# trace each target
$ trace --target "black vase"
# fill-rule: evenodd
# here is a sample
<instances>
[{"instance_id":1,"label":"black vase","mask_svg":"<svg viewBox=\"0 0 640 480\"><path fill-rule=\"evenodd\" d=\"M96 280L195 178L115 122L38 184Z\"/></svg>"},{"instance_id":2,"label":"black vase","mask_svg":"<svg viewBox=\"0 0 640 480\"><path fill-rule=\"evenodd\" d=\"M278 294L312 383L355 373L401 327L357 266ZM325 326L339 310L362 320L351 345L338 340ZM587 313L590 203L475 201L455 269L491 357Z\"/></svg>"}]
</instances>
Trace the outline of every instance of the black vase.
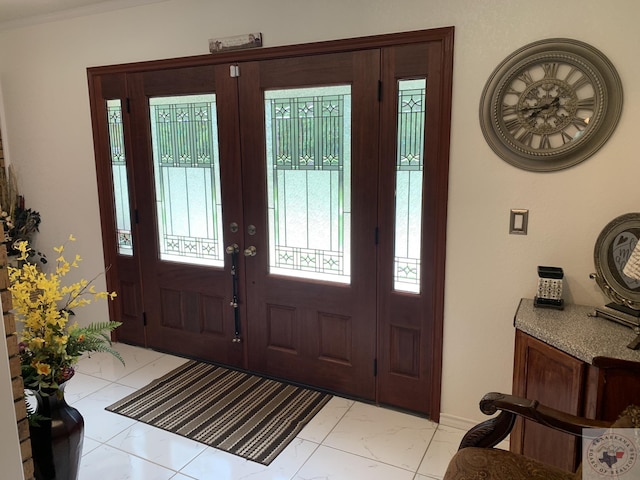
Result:
<instances>
[{"instance_id":1,"label":"black vase","mask_svg":"<svg viewBox=\"0 0 640 480\"><path fill-rule=\"evenodd\" d=\"M77 409L67 404L64 397L64 390L65 384L61 384L59 393L53 392L47 396L36 394L38 405L38 413L49 420L39 420L39 426L30 426L30 433L36 480L77 480L83 444L84 424L84 419Z\"/></svg>"}]
</instances>

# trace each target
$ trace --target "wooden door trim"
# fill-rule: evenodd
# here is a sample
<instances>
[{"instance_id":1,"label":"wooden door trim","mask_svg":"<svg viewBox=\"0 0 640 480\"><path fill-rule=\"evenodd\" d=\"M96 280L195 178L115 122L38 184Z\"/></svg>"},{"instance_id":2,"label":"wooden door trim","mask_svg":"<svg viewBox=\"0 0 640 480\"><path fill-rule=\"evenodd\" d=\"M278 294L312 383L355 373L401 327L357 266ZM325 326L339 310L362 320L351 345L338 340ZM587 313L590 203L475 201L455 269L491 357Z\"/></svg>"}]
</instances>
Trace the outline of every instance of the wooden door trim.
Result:
<instances>
[{"instance_id":1,"label":"wooden door trim","mask_svg":"<svg viewBox=\"0 0 640 480\"><path fill-rule=\"evenodd\" d=\"M443 42L442 53L443 71L451 71L448 64L452 61L454 26L440 28L353 38L271 47L174 58L92 67L87 68L90 84L93 77L113 73L126 73L150 71L165 69L193 67L207 65L265 60L362 50L380 48L405 44L432 42Z\"/></svg>"}]
</instances>

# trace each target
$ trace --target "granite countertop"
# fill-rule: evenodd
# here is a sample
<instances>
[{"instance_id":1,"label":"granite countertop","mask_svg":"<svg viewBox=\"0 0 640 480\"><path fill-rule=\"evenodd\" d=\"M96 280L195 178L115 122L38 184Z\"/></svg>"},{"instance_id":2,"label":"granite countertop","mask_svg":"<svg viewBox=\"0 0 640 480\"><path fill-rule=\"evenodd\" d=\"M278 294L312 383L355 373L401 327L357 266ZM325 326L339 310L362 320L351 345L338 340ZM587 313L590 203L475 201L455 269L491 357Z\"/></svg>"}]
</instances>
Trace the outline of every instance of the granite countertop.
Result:
<instances>
[{"instance_id":1,"label":"granite countertop","mask_svg":"<svg viewBox=\"0 0 640 480\"><path fill-rule=\"evenodd\" d=\"M640 362L640 350L632 350L626 347L636 336L633 330L629 327L604 318L591 316L595 311L595 307L571 304L566 304L563 310L558 310L550 308L537 308L533 306L533 299L522 298L514 317L514 326L523 332L587 363L592 364L595 357L605 357Z\"/></svg>"}]
</instances>

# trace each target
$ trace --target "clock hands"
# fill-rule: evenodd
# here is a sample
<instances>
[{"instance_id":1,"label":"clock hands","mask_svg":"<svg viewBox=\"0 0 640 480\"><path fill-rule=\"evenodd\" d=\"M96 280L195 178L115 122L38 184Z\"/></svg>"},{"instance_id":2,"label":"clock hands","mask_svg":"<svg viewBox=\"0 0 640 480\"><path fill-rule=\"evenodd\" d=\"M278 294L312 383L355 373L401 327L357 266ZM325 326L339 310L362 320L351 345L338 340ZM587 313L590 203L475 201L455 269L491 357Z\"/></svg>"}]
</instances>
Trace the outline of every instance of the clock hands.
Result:
<instances>
[{"instance_id":1,"label":"clock hands","mask_svg":"<svg viewBox=\"0 0 640 480\"><path fill-rule=\"evenodd\" d=\"M534 118L544 110L554 107L558 107L560 103L560 98L557 96L550 101L548 101L541 105L526 107L519 109L523 113L530 112L529 118Z\"/></svg>"}]
</instances>

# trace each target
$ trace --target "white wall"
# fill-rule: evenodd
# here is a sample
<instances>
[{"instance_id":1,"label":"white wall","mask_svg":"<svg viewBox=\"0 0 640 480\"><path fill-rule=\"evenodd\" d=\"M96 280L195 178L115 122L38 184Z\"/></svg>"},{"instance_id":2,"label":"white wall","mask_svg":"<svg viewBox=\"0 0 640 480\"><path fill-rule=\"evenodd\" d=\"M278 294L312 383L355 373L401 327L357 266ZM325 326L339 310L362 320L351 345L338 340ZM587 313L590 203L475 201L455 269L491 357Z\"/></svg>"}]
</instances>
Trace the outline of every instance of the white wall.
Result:
<instances>
[{"instance_id":1,"label":"white wall","mask_svg":"<svg viewBox=\"0 0 640 480\"><path fill-rule=\"evenodd\" d=\"M636 132L632 120L640 115L640 64L637 60L640 31L637 27L640 5L636 0L540 0L536 2L448 0L270 0L171 0L160 3L0 32L0 80L4 93L10 161L16 166L28 205L42 212L43 222L38 244L53 246L74 232L87 276L101 269L102 253L86 76L86 67L208 53L208 38L262 31L265 47L447 26L456 26L448 224L442 403L443 419L480 419L477 402L485 392L511 390L514 330L511 322L520 297L534 296L538 264L564 267L567 302L597 305L605 300L588 276L593 270L593 247L600 230L617 215L640 210ZM602 50L617 67L626 93L622 118L612 138L594 157L570 169L553 173L531 173L520 170L499 159L485 143L477 120L481 90L494 67L513 50L527 43L548 37L569 37L585 41ZM530 209L529 235L508 235L509 208ZM106 306L94 309L92 319L106 319Z\"/></svg>"}]
</instances>

